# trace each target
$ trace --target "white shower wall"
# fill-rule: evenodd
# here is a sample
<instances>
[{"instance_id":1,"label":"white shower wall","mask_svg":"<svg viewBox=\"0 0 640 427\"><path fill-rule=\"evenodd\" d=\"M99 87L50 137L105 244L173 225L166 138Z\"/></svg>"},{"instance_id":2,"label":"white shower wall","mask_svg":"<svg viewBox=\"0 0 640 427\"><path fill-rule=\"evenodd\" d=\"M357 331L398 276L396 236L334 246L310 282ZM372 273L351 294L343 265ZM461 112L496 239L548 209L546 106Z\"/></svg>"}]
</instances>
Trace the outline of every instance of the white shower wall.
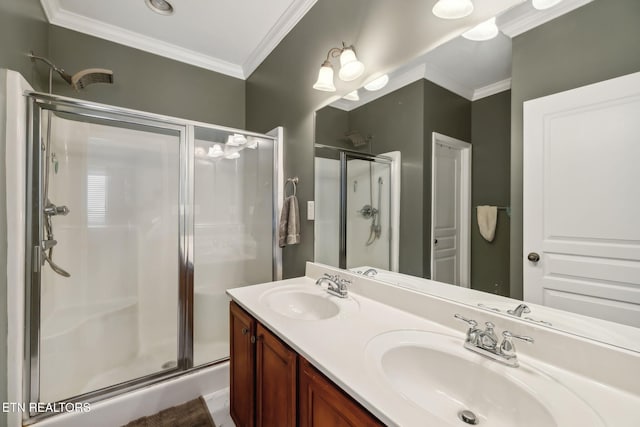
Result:
<instances>
[{"instance_id":1,"label":"white shower wall","mask_svg":"<svg viewBox=\"0 0 640 427\"><path fill-rule=\"evenodd\" d=\"M316 262L337 267L339 266L339 229L340 207L340 161L319 157L315 157L315 223L314 258Z\"/></svg>"}]
</instances>

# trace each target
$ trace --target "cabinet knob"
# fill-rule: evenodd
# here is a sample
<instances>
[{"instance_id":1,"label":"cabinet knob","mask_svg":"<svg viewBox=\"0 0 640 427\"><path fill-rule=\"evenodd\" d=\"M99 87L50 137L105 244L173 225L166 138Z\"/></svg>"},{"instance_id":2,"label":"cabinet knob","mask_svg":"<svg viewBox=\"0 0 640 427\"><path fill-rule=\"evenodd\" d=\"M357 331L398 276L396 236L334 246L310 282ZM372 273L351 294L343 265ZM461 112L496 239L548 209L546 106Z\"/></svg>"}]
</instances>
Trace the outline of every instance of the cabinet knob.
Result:
<instances>
[{"instance_id":1,"label":"cabinet knob","mask_svg":"<svg viewBox=\"0 0 640 427\"><path fill-rule=\"evenodd\" d=\"M251 339L251 343L255 343L263 338L262 336L252 336Z\"/></svg>"},{"instance_id":2,"label":"cabinet knob","mask_svg":"<svg viewBox=\"0 0 640 427\"><path fill-rule=\"evenodd\" d=\"M244 335L248 334L249 330L248 328L242 328L242 334Z\"/></svg>"}]
</instances>

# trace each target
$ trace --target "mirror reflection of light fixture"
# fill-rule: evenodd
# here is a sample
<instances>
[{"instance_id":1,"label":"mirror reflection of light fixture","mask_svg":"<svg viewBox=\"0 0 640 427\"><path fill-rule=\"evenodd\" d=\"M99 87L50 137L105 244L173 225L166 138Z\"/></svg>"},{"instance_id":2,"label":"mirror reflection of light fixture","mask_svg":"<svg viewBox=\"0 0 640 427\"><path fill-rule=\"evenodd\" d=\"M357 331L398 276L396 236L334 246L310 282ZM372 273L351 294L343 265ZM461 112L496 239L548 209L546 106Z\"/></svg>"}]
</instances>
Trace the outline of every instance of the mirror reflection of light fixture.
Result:
<instances>
[{"instance_id":1,"label":"mirror reflection of light fixture","mask_svg":"<svg viewBox=\"0 0 640 427\"><path fill-rule=\"evenodd\" d=\"M364 88L369 91L375 91L379 90L383 88L388 84L389 78L387 74L385 74L380 77L379 77L372 81L364 85Z\"/></svg>"},{"instance_id":2,"label":"mirror reflection of light fixture","mask_svg":"<svg viewBox=\"0 0 640 427\"><path fill-rule=\"evenodd\" d=\"M336 90L333 80L334 78L334 72L333 67L330 61L331 58L340 57L340 69L338 74L340 79L344 81L351 81L356 79L362 75L364 71L364 64L357 59L354 46L348 46L343 42L342 48L333 48L329 50L326 60L323 62L318 74L318 78L316 82L313 86L314 89L322 91L335 92Z\"/></svg>"},{"instance_id":3,"label":"mirror reflection of light fixture","mask_svg":"<svg viewBox=\"0 0 640 427\"><path fill-rule=\"evenodd\" d=\"M215 144L215 145L209 148L207 155L212 158L218 158L223 156L224 154L220 144Z\"/></svg>"},{"instance_id":4,"label":"mirror reflection of light fixture","mask_svg":"<svg viewBox=\"0 0 640 427\"><path fill-rule=\"evenodd\" d=\"M231 160L240 158L240 153L236 151L226 155L225 154L225 159L231 159Z\"/></svg>"},{"instance_id":5,"label":"mirror reflection of light fixture","mask_svg":"<svg viewBox=\"0 0 640 427\"><path fill-rule=\"evenodd\" d=\"M432 12L435 16L444 19L457 19L465 17L471 14L474 9L473 3L469 0L440 0L433 6Z\"/></svg>"},{"instance_id":6,"label":"mirror reflection of light fixture","mask_svg":"<svg viewBox=\"0 0 640 427\"><path fill-rule=\"evenodd\" d=\"M563 0L532 0L532 4L535 9L542 10L550 8L561 2Z\"/></svg>"},{"instance_id":7,"label":"mirror reflection of light fixture","mask_svg":"<svg viewBox=\"0 0 640 427\"><path fill-rule=\"evenodd\" d=\"M484 41L489 40L494 38L499 34L499 30L496 24L496 18L494 17L481 23L461 35L465 38L474 41Z\"/></svg>"},{"instance_id":8,"label":"mirror reflection of light fixture","mask_svg":"<svg viewBox=\"0 0 640 427\"><path fill-rule=\"evenodd\" d=\"M359 101L360 97L359 99L358 91L356 90L354 90L343 97L343 99L351 101Z\"/></svg>"}]
</instances>

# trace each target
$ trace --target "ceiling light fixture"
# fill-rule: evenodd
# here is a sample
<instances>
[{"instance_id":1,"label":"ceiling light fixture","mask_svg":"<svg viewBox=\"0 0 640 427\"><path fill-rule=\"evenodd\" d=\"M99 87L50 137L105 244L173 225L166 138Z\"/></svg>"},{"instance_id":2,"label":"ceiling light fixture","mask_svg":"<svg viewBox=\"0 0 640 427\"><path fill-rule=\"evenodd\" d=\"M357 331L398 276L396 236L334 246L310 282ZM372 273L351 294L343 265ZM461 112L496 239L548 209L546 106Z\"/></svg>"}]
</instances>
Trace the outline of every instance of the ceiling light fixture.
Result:
<instances>
[{"instance_id":1,"label":"ceiling light fixture","mask_svg":"<svg viewBox=\"0 0 640 427\"><path fill-rule=\"evenodd\" d=\"M389 75L385 74L380 77L379 77L372 81L364 85L364 88L369 91L376 91L381 89L385 87L389 81Z\"/></svg>"},{"instance_id":2,"label":"ceiling light fixture","mask_svg":"<svg viewBox=\"0 0 640 427\"><path fill-rule=\"evenodd\" d=\"M343 97L343 99L351 101L358 101L360 100L358 92L358 90L354 90Z\"/></svg>"},{"instance_id":3,"label":"ceiling light fixture","mask_svg":"<svg viewBox=\"0 0 640 427\"><path fill-rule=\"evenodd\" d=\"M331 58L340 57L340 63L339 78L344 81L353 81L362 75L364 71L364 64L357 59L354 46L348 46L343 42L342 48L334 48L330 49L325 60L322 64L318 74L318 78L316 82L313 86L314 89L322 91L335 92L336 90L334 83L334 72L333 67L330 61Z\"/></svg>"},{"instance_id":4,"label":"ceiling light fixture","mask_svg":"<svg viewBox=\"0 0 640 427\"><path fill-rule=\"evenodd\" d=\"M550 8L561 2L563 0L533 0L532 3L533 7L538 10L542 10Z\"/></svg>"},{"instance_id":5,"label":"ceiling light fixture","mask_svg":"<svg viewBox=\"0 0 640 427\"><path fill-rule=\"evenodd\" d=\"M474 41L484 41L489 40L494 38L499 34L499 30L496 24L496 18L494 17L481 23L461 35L465 38Z\"/></svg>"},{"instance_id":6,"label":"ceiling light fixture","mask_svg":"<svg viewBox=\"0 0 640 427\"><path fill-rule=\"evenodd\" d=\"M172 5L168 1L164 0L145 0L146 5L153 11L159 14L166 15L171 15L174 13L174 9Z\"/></svg>"},{"instance_id":7,"label":"ceiling light fixture","mask_svg":"<svg viewBox=\"0 0 640 427\"><path fill-rule=\"evenodd\" d=\"M207 155L212 158L218 158L223 156L224 154L220 144L216 144L208 148L209 149Z\"/></svg>"},{"instance_id":8,"label":"ceiling light fixture","mask_svg":"<svg viewBox=\"0 0 640 427\"><path fill-rule=\"evenodd\" d=\"M436 16L443 19L457 19L465 17L471 14L474 9L473 3L469 0L440 0L433 6L432 13Z\"/></svg>"}]
</instances>

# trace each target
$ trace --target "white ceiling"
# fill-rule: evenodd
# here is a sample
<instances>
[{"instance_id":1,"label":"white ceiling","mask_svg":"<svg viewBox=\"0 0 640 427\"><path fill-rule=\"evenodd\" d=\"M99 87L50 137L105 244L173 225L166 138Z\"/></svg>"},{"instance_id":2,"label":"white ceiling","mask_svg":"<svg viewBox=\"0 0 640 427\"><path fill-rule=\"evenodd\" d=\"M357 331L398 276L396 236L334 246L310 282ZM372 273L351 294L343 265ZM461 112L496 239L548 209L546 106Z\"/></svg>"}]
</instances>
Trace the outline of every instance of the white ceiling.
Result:
<instances>
[{"instance_id":1,"label":"white ceiling","mask_svg":"<svg viewBox=\"0 0 640 427\"><path fill-rule=\"evenodd\" d=\"M176 12L171 16L165 16L152 12L142 0L40 0L50 23L136 48L239 78L246 79L259 65L313 5L315 0L170 0Z\"/></svg>"},{"instance_id":2,"label":"white ceiling","mask_svg":"<svg viewBox=\"0 0 640 427\"><path fill-rule=\"evenodd\" d=\"M541 11L534 9L530 1L524 2L508 10L496 18L500 33L496 38L488 41L471 41L460 36L440 46L389 74L390 82L382 91L368 92L363 89L359 90L360 101L354 101L340 99L332 103L334 107L349 111L396 90L419 79L425 78L455 93L472 101L510 89L511 79L512 38L582 6L594 0L564 0L553 8Z\"/></svg>"}]
</instances>

